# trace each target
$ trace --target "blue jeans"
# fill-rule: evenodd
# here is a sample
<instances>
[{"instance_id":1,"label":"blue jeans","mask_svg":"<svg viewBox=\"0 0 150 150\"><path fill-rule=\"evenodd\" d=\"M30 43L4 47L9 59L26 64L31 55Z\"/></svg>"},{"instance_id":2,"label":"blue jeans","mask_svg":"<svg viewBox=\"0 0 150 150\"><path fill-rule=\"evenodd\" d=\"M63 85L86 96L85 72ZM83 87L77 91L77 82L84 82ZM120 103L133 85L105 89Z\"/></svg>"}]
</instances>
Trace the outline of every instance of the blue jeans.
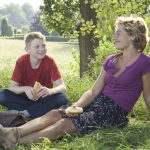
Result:
<instances>
[{"instance_id":1,"label":"blue jeans","mask_svg":"<svg viewBox=\"0 0 150 150\"><path fill-rule=\"evenodd\" d=\"M22 111L23 110L27 110L30 114L32 118L36 118L41 116L54 109L56 109L63 105L65 105L67 104L69 100L67 95L64 93L63 92L55 94L55 95L48 96L44 98L40 98L36 101L33 101L28 98L25 93L16 95L11 91L7 89L0 91L0 104L10 109Z\"/></svg>"}]
</instances>

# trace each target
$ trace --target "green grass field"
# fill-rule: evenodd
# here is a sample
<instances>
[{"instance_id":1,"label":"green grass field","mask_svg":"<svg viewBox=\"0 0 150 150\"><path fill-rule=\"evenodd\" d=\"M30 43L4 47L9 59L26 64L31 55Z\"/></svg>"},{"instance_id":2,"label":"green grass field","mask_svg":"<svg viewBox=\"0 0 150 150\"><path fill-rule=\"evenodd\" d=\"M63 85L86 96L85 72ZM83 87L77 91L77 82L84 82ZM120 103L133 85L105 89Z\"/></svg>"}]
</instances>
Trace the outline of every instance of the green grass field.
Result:
<instances>
[{"instance_id":1,"label":"green grass field","mask_svg":"<svg viewBox=\"0 0 150 150\"><path fill-rule=\"evenodd\" d=\"M13 149L20 150L41 150L39 149L46 150L138 150L146 150L150 149L150 115L148 110L141 95L141 96L131 112L128 116L130 121L127 126L121 129L117 129L116 127L110 127L103 130L100 129L88 135L84 135L68 134L64 135L61 139L55 141L55 143L51 142L46 138L42 143L33 144L33 143L21 145ZM54 58L63 76L64 81L67 87L67 94L71 102L77 101L85 91L87 91L94 84L94 80L87 76L82 79L75 75L70 68L69 61L75 62L72 57L71 50L73 48L77 49L77 54L79 50L78 45L69 44L52 42L47 42L47 50L49 51L46 53ZM9 88L11 83L11 75L14 68L15 62L18 57L25 53L24 48L24 41L18 40L12 40L0 39L0 89ZM0 105L0 111L6 109Z\"/></svg>"}]
</instances>

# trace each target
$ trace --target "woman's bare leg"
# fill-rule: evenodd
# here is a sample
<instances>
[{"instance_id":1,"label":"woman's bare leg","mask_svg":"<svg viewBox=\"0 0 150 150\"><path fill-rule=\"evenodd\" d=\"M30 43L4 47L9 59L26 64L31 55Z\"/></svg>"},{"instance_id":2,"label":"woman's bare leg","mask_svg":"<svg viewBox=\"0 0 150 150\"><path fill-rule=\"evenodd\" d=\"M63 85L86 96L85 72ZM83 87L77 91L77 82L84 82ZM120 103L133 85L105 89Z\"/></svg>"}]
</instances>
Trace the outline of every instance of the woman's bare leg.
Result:
<instances>
[{"instance_id":1,"label":"woman's bare leg","mask_svg":"<svg viewBox=\"0 0 150 150\"><path fill-rule=\"evenodd\" d=\"M59 136L63 135L67 133L73 133L77 132L77 131L73 123L70 118L65 118L63 119L62 119L58 121L54 124L49 126L49 127L43 129L27 135L21 138L20 142L18 143L23 143L32 142L34 143L41 142L45 139L40 137L45 137L52 141L53 140L57 138Z\"/></svg>"},{"instance_id":2,"label":"woman's bare leg","mask_svg":"<svg viewBox=\"0 0 150 150\"><path fill-rule=\"evenodd\" d=\"M29 134L33 133L37 131L43 130L43 129L48 127L49 126L62 119L61 115L60 114L57 110L53 110L47 113L43 116L30 121L27 123L19 127L18 128L20 132L20 136L23 137ZM16 142L18 138L18 132L16 128L5 128L6 138L10 140L11 142L16 143Z\"/></svg>"}]
</instances>

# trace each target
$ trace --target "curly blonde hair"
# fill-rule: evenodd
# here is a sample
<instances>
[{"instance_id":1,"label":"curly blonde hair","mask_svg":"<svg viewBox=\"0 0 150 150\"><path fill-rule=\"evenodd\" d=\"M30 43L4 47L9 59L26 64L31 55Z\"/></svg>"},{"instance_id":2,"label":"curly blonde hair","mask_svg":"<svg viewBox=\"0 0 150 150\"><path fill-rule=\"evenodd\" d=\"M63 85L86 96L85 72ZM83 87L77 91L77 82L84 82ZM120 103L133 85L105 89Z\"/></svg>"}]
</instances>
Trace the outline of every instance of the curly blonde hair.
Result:
<instances>
[{"instance_id":1,"label":"curly blonde hair","mask_svg":"<svg viewBox=\"0 0 150 150\"><path fill-rule=\"evenodd\" d=\"M119 17L116 21L115 25L118 26L122 26L126 31L129 36L135 35L133 36L135 36L134 45L139 51L143 52L145 49L149 41L148 33L148 29L146 24L144 20L145 19L143 19L139 17L135 18L131 17Z\"/></svg>"},{"instance_id":2,"label":"curly blonde hair","mask_svg":"<svg viewBox=\"0 0 150 150\"><path fill-rule=\"evenodd\" d=\"M35 39L37 38L45 41L45 36L40 32L32 32L24 36L25 44L25 46L29 48L31 46L31 42Z\"/></svg>"}]
</instances>

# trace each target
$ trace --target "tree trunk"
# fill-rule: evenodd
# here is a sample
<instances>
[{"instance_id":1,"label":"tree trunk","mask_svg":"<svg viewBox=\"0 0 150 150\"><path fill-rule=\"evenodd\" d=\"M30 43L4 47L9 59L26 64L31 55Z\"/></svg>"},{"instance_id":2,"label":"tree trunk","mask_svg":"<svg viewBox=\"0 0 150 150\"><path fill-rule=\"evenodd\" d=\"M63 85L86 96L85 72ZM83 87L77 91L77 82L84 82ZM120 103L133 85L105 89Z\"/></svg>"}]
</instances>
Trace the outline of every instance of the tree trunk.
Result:
<instances>
[{"instance_id":1,"label":"tree trunk","mask_svg":"<svg viewBox=\"0 0 150 150\"><path fill-rule=\"evenodd\" d=\"M92 31L91 30L90 34L86 33L85 37L84 35L83 37L81 33L79 35L79 41L80 57L80 77L82 77L83 73L88 70L88 65L89 61L88 58L90 55L90 58L95 58L95 54L94 50L99 44L99 39L94 37L94 35ZM85 5L85 0L80 0L80 11L82 18L86 21L84 22L89 21L92 19L93 21L93 23L96 27L97 25L97 21L95 9L91 9L90 7L90 3L86 4ZM94 40L95 41L91 41L92 38L94 38ZM80 26L81 28L81 25Z\"/></svg>"}]
</instances>

